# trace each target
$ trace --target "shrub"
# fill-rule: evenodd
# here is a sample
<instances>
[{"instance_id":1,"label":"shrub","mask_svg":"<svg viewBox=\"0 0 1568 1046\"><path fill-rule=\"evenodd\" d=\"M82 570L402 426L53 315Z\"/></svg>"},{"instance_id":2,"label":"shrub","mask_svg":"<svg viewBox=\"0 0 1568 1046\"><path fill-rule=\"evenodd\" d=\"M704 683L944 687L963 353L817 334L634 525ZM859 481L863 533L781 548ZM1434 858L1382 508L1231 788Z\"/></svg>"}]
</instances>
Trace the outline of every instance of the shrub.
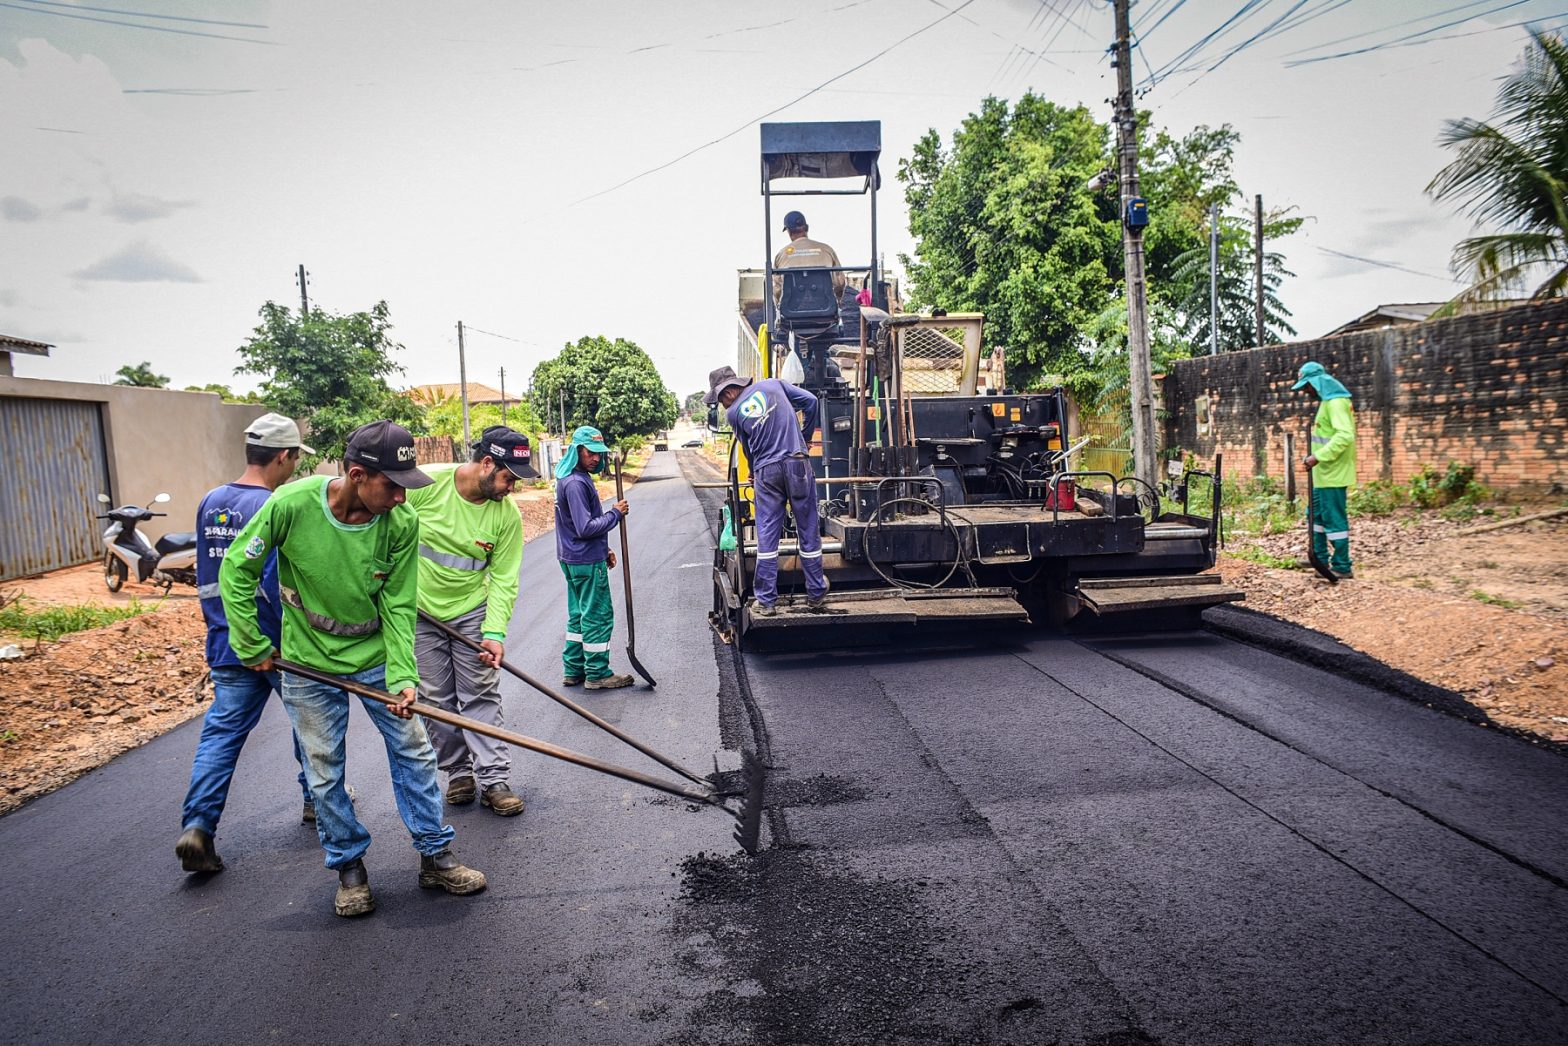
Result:
<instances>
[{"instance_id":1,"label":"shrub","mask_svg":"<svg viewBox=\"0 0 1568 1046\"><path fill-rule=\"evenodd\" d=\"M134 598L126 607L107 607L95 603L49 607L34 612L26 608L27 597L19 596L0 609L0 632L22 637L52 641L65 634L97 628L143 613L147 608Z\"/></svg>"}]
</instances>

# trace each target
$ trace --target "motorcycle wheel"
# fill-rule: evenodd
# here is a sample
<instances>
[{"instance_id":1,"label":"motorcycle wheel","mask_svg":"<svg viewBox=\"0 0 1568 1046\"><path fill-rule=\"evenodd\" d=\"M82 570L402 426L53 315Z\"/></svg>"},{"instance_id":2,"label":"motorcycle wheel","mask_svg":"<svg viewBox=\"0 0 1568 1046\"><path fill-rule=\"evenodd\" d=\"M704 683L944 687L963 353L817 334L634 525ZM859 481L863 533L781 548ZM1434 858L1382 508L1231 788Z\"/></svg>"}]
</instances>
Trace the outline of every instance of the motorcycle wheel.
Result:
<instances>
[{"instance_id":1,"label":"motorcycle wheel","mask_svg":"<svg viewBox=\"0 0 1568 1046\"><path fill-rule=\"evenodd\" d=\"M126 565L110 553L105 554L105 583L108 590L112 593L120 591L128 576L128 571Z\"/></svg>"}]
</instances>

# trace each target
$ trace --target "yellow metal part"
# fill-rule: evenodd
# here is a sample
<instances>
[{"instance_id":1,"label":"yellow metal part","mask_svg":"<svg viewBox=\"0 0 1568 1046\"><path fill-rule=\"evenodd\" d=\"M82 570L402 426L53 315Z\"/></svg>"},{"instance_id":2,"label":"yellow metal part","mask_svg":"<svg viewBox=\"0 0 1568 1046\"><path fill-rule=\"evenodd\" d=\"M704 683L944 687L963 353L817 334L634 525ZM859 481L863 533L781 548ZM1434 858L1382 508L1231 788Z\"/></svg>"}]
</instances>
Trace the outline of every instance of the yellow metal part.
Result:
<instances>
[{"instance_id":1,"label":"yellow metal part","mask_svg":"<svg viewBox=\"0 0 1568 1046\"><path fill-rule=\"evenodd\" d=\"M760 357L762 373L763 378L772 377L772 355L770 350L768 326L764 323L758 325L757 338L758 350Z\"/></svg>"}]
</instances>

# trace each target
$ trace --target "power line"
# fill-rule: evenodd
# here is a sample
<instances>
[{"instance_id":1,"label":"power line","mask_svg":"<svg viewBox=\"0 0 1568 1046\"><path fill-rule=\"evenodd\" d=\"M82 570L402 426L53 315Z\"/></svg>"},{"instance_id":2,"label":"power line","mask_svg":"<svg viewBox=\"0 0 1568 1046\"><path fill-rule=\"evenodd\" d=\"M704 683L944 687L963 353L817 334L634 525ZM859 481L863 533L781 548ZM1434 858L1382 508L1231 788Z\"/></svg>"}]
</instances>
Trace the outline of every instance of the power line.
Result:
<instances>
[{"instance_id":1,"label":"power line","mask_svg":"<svg viewBox=\"0 0 1568 1046\"><path fill-rule=\"evenodd\" d=\"M1457 279L1451 276L1445 276L1414 269L1394 263L1355 255L1320 246L1316 249L1326 254L1378 267L1390 269L1410 274L1462 285L1465 281Z\"/></svg>"},{"instance_id":2,"label":"power line","mask_svg":"<svg viewBox=\"0 0 1568 1046\"><path fill-rule=\"evenodd\" d=\"M45 7L66 8L70 10L123 15L151 19L178 21L241 28L266 29L270 27L262 24L226 21L202 18L98 7L86 5L60 3L53 0L22 0L22 2Z\"/></svg>"},{"instance_id":3,"label":"power line","mask_svg":"<svg viewBox=\"0 0 1568 1046\"><path fill-rule=\"evenodd\" d=\"M470 324L465 323L464 330L468 333L477 333L516 343L529 345L544 348L548 347L536 342L505 335L474 327Z\"/></svg>"},{"instance_id":4,"label":"power line","mask_svg":"<svg viewBox=\"0 0 1568 1046\"><path fill-rule=\"evenodd\" d=\"M1435 18L1440 18L1470 8L1481 6L1494 0L1466 0L1466 2L1438 11L1431 11L1391 25L1366 30L1331 40L1321 42L1287 53L1285 57L1292 57L1314 50L1363 39L1382 33L1396 31Z\"/></svg>"},{"instance_id":5,"label":"power line","mask_svg":"<svg viewBox=\"0 0 1568 1046\"><path fill-rule=\"evenodd\" d=\"M148 25L80 14L74 14L63 11L42 9L35 4L25 0L21 3L0 2L0 7L8 8L37 14L120 26L173 34L267 45L273 45L272 41L163 26Z\"/></svg>"},{"instance_id":6,"label":"power line","mask_svg":"<svg viewBox=\"0 0 1568 1046\"><path fill-rule=\"evenodd\" d=\"M1470 15L1391 40L1362 48L1326 55L1322 55L1285 63L1287 68L1363 54L1402 44L1439 31L1522 5L1531 0L1510 0L1510 2L1484 12Z\"/></svg>"}]
</instances>

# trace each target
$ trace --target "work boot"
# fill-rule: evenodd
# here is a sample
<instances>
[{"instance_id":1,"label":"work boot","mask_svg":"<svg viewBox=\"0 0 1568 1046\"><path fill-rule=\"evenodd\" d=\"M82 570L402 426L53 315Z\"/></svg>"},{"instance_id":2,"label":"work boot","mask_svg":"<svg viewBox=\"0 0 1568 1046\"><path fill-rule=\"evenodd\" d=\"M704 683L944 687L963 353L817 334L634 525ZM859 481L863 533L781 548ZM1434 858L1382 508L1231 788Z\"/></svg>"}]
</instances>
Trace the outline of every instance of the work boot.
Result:
<instances>
[{"instance_id":1,"label":"work boot","mask_svg":"<svg viewBox=\"0 0 1568 1046\"><path fill-rule=\"evenodd\" d=\"M1343 580L1348 580L1353 579L1354 575L1352 570L1341 571L1335 570L1330 570L1336 579Z\"/></svg>"},{"instance_id":2,"label":"work boot","mask_svg":"<svg viewBox=\"0 0 1568 1046\"><path fill-rule=\"evenodd\" d=\"M1311 569L1313 565L1310 556L1304 555L1296 556L1294 563L1295 567L1303 569Z\"/></svg>"},{"instance_id":3,"label":"work boot","mask_svg":"<svg viewBox=\"0 0 1568 1046\"><path fill-rule=\"evenodd\" d=\"M339 870L339 886L335 897L334 910L337 916L349 918L368 914L374 910L375 903L368 885L368 876L362 860L357 860Z\"/></svg>"},{"instance_id":4,"label":"work boot","mask_svg":"<svg viewBox=\"0 0 1568 1046\"><path fill-rule=\"evenodd\" d=\"M631 686L634 682L633 676L624 674L614 674L600 678L587 680L584 685L586 690L616 689Z\"/></svg>"},{"instance_id":5,"label":"work boot","mask_svg":"<svg viewBox=\"0 0 1568 1046\"><path fill-rule=\"evenodd\" d=\"M565 686L576 686L584 683L584 676L564 676L561 683Z\"/></svg>"},{"instance_id":6,"label":"work boot","mask_svg":"<svg viewBox=\"0 0 1568 1046\"><path fill-rule=\"evenodd\" d=\"M768 617L775 616L779 610L775 604L763 604L757 603L753 609L753 616L762 617Z\"/></svg>"},{"instance_id":7,"label":"work boot","mask_svg":"<svg viewBox=\"0 0 1568 1046\"><path fill-rule=\"evenodd\" d=\"M176 844L176 853L181 862L182 869L188 873L216 873L223 869L223 862L215 850L211 834L198 827L190 827L183 832Z\"/></svg>"},{"instance_id":8,"label":"work boot","mask_svg":"<svg viewBox=\"0 0 1568 1046\"><path fill-rule=\"evenodd\" d=\"M301 819L301 824L313 826L316 824L316 813L314 803L306 800L303 804Z\"/></svg>"},{"instance_id":9,"label":"work boot","mask_svg":"<svg viewBox=\"0 0 1568 1046\"><path fill-rule=\"evenodd\" d=\"M513 792L507 783L499 782L485 787L480 796L480 804L491 809L499 816L515 816L524 812L525 806L524 800Z\"/></svg>"},{"instance_id":10,"label":"work boot","mask_svg":"<svg viewBox=\"0 0 1568 1046\"><path fill-rule=\"evenodd\" d=\"M487 884L485 876L481 872L459 864L449 847L434 855L421 857L418 885L422 888L433 889L442 889L451 894L464 895L475 893L484 889Z\"/></svg>"},{"instance_id":11,"label":"work boot","mask_svg":"<svg viewBox=\"0 0 1568 1046\"><path fill-rule=\"evenodd\" d=\"M831 582L824 576L824 588L822 594L817 596L808 596L806 603L808 609L815 611L820 611L826 607L826 598L831 588Z\"/></svg>"},{"instance_id":12,"label":"work boot","mask_svg":"<svg viewBox=\"0 0 1568 1046\"><path fill-rule=\"evenodd\" d=\"M445 797L446 803L450 805L466 805L473 802L476 796L476 782L474 777L469 776L450 778Z\"/></svg>"}]
</instances>

